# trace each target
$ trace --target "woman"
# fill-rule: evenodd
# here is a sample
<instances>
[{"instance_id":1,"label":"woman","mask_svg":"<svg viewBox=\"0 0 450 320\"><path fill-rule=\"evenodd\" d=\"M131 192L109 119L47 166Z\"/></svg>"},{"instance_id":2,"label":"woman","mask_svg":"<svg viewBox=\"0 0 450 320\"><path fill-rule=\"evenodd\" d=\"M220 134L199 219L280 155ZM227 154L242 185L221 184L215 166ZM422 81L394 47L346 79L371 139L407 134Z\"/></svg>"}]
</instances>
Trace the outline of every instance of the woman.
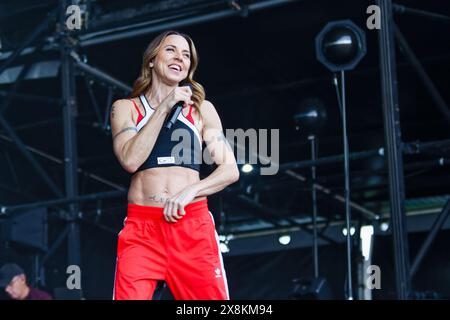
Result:
<instances>
[{"instance_id":1,"label":"woman","mask_svg":"<svg viewBox=\"0 0 450 320\"><path fill-rule=\"evenodd\" d=\"M122 167L132 175L128 196L127 218L118 240L114 299L151 299L158 280L165 280L175 299L229 299L225 273L212 217L207 204L207 196L216 193L239 179L239 173L233 153L224 136L220 119L212 103L204 99L205 95L203 87L192 79L199 60L193 41L186 35L171 31L158 35L149 45L144 54L140 77L135 82L131 99L117 101L113 104L110 117L114 152ZM200 180L199 171L202 154L201 147L204 142L217 168L207 178ZM163 128L172 108L179 101L183 102L182 112L170 130ZM174 139L176 131L192 143L182 143L182 154L173 151L181 145ZM181 82L190 86L179 86Z\"/></svg>"}]
</instances>

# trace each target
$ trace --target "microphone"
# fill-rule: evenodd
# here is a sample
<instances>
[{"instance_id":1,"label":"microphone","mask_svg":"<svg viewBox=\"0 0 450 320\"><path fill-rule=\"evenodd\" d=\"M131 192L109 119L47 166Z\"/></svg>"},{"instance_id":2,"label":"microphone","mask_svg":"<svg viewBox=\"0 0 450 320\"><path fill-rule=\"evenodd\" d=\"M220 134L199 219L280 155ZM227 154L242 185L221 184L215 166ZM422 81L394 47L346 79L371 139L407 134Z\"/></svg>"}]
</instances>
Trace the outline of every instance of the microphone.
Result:
<instances>
[{"instance_id":1,"label":"microphone","mask_svg":"<svg viewBox=\"0 0 450 320\"><path fill-rule=\"evenodd\" d=\"M165 124L164 127L166 130L170 130L170 129L176 121L183 107L184 101L178 101L173 107L171 112L168 117L168 119ZM187 86L191 88L192 90L192 86L188 83L184 84L180 86Z\"/></svg>"}]
</instances>

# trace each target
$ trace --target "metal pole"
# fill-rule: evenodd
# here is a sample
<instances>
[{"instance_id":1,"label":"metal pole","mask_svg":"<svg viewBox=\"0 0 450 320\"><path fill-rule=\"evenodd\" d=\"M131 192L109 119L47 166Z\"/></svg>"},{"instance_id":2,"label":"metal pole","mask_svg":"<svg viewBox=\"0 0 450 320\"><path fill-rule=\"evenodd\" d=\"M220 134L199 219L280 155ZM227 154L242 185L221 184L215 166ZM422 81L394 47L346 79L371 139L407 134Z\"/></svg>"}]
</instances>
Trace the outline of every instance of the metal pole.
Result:
<instances>
[{"instance_id":1,"label":"metal pole","mask_svg":"<svg viewBox=\"0 0 450 320\"><path fill-rule=\"evenodd\" d=\"M411 288L411 283L409 265L408 243L404 202L405 197L404 192L403 160L402 155L402 147L399 112L397 85L395 53L394 32L394 25L391 0L378 0L378 4L381 10L381 28L378 34L381 76L382 98L385 137L389 174L389 187L392 225L393 229L394 255L396 280L396 287L398 298L404 300L408 298Z\"/></svg>"},{"instance_id":2,"label":"metal pole","mask_svg":"<svg viewBox=\"0 0 450 320\"><path fill-rule=\"evenodd\" d=\"M113 191L110 191L98 193L83 195L70 198L57 199L37 202L19 205L11 206L4 206L0 207L0 214L8 214L17 211L30 210L35 208L44 207L56 206L65 204L80 203L86 201L90 201L109 198L113 198L121 196L125 196L127 192L126 190L117 190Z\"/></svg>"},{"instance_id":3,"label":"metal pole","mask_svg":"<svg viewBox=\"0 0 450 320\"><path fill-rule=\"evenodd\" d=\"M312 187L312 210L313 216L312 214L313 230L313 249L314 271L314 277L317 278L319 277L319 271L318 252L317 229L317 192L316 188ZM311 148L311 157L312 161L315 161L317 157L316 144L316 137L313 135L309 136ZM316 179L316 168L314 164L311 168L311 174L312 182L314 183Z\"/></svg>"},{"instance_id":4,"label":"metal pole","mask_svg":"<svg viewBox=\"0 0 450 320\"><path fill-rule=\"evenodd\" d=\"M403 146L403 152L406 154L416 154L423 153L427 154L430 153L433 149L438 151L437 154L440 155L442 154L442 149L450 147L450 140L436 140L438 141L422 142L417 142L405 143ZM432 153L430 154L434 154L436 153Z\"/></svg>"},{"instance_id":5,"label":"metal pole","mask_svg":"<svg viewBox=\"0 0 450 320\"><path fill-rule=\"evenodd\" d=\"M347 231L346 240L347 262L347 300L353 300L353 292L352 269L352 249L351 245L352 241L351 234L351 228L350 185L349 157L348 135L347 133L346 106L345 83L345 73L342 69L340 73L341 81L341 104L340 104L342 116L343 137L344 153L344 176L345 180L344 195L345 200L344 203L345 207L346 227Z\"/></svg>"},{"instance_id":6,"label":"metal pole","mask_svg":"<svg viewBox=\"0 0 450 320\"><path fill-rule=\"evenodd\" d=\"M80 45L84 47L108 42L115 41L138 36L146 34L158 32L164 30L175 29L188 26L207 22L241 15L242 11L232 8L224 10L191 17L183 17L175 16L171 21L165 22L159 22L152 23L151 21L147 24L140 23L136 25L127 26L125 30L123 26L107 30L85 34L80 36ZM294 3L299 0L269 0L247 5L248 12L270 9L282 5Z\"/></svg>"},{"instance_id":7,"label":"metal pole","mask_svg":"<svg viewBox=\"0 0 450 320\"><path fill-rule=\"evenodd\" d=\"M318 166L331 164L338 163L342 162L344 159L344 155L334 155L336 156L331 156L315 159L317 160L309 160L293 162L283 164L279 165L279 172L282 172L286 170L289 170L305 168L312 166ZM354 152L349 154L349 160L357 160L369 158L379 156L384 156L384 151L383 147L378 149L374 149L365 151Z\"/></svg>"},{"instance_id":8,"label":"metal pole","mask_svg":"<svg viewBox=\"0 0 450 320\"><path fill-rule=\"evenodd\" d=\"M393 4L393 8L395 12L402 14L404 14L404 13L418 16L431 19L437 21L449 23L450 21L450 17L432 12L430 12L413 8L410 8L403 5Z\"/></svg>"},{"instance_id":9,"label":"metal pole","mask_svg":"<svg viewBox=\"0 0 450 320\"><path fill-rule=\"evenodd\" d=\"M68 31L65 27L65 14L67 6L67 0L61 1L60 23L61 41L60 45L61 65L61 80L62 88L63 110L64 143L65 171L65 191L68 198L76 197L78 195L77 154L76 126L75 122L77 114L76 92L75 85L75 73L73 60L70 56L70 53L73 49L69 36ZM68 227L69 231L68 236L68 265L80 265L81 261L79 224L77 220L78 208L78 204L74 203L69 205L69 211L68 215L69 223Z\"/></svg>"}]
</instances>

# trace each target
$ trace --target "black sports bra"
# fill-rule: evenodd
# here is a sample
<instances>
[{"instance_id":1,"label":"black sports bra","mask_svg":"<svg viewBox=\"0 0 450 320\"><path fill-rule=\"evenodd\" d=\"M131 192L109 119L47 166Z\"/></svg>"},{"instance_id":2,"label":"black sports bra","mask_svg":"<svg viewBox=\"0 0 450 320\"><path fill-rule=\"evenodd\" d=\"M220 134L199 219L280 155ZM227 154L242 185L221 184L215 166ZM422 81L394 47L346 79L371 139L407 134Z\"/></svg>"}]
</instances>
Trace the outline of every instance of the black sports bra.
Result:
<instances>
[{"instance_id":1,"label":"black sports bra","mask_svg":"<svg viewBox=\"0 0 450 320\"><path fill-rule=\"evenodd\" d=\"M138 172L149 168L160 167L178 166L200 171L200 166L202 159L202 144L200 135L191 115L192 107L191 105L188 116L184 116L182 112L178 116L177 120L171 128L167 130L163 127L160 132L153 148L150 154L143 164L138 168ZM150 105L144 95L140 95L140 100L145 109L145 115L138 118L137 128L138 132L148 121L155 110Z\"/></svg>"}]
</instances>

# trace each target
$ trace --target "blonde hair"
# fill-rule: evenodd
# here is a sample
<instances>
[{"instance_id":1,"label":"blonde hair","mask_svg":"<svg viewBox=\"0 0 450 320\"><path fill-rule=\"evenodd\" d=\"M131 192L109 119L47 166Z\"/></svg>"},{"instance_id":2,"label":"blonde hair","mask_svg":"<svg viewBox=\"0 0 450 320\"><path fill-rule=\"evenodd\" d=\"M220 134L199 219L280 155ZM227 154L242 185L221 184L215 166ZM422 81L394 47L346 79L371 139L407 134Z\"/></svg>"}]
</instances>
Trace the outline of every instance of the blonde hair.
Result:
<instances>
[{"instance_id":1,"label":"blonde hair","mask_svg":"<svg viewBox=\"0 0 450 320\"><path fill-rule=\"evenodd\" d=\"M201 118L200 106L205 98L205 91L202 85L194 80L193 77L198 64L198 55L194 44L191 38L185 34L174 31L167 31L162 33L152 40L143 54L143 62L141 67L140 76L135 80L131 96L136 97L146 93L150 89L152 82L152 73L149 64L157 55L165 38L171 35L179 35L186 39L189 45L190 51L190 67L187 78L182 81L191 85L192 93L192 101L194 102L194 106Z\"/></svg>"}]
</instances>

